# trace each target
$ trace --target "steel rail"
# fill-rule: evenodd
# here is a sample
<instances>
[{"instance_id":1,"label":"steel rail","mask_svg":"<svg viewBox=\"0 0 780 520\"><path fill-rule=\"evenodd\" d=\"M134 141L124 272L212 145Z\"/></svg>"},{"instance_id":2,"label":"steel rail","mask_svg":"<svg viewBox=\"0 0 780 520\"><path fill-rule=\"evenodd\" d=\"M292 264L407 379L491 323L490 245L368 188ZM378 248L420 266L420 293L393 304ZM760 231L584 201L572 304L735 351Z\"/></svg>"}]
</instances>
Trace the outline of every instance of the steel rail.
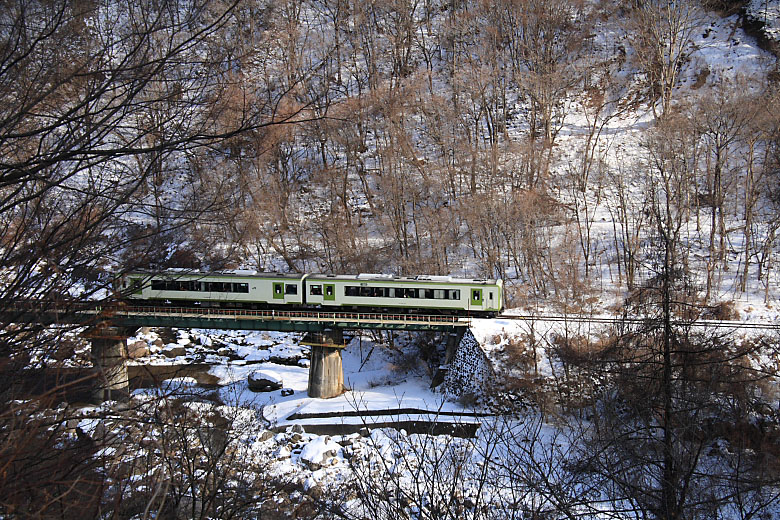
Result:
<instances>
[{"instance_id":1,"label":"steel rail","mask_svg":"<svg viewBox=\"0 0 780 520\"><path fill-rule=\"evenodd\" d=\"M626 324L637 325L643 325L654 322L658 322L659 318L638 318L606 317L551 315L511 315L501 314L494 319L536 322L542 321L572 323L590 323L612 325ZM745 322L733 320L674 320L673 325L688 325L701 327L744 329L780 330L780 323Z\"/></svg>"}]
</instances>

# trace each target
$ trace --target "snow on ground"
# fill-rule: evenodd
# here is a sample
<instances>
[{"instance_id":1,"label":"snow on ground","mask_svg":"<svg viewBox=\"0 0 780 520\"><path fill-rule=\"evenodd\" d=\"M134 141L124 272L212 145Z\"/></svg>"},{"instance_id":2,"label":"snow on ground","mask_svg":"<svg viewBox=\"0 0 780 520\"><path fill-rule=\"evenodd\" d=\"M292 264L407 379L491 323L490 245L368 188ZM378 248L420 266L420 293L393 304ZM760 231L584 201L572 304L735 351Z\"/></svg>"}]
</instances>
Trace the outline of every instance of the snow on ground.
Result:
<instances>
[{"instance_id":1,"label":"snow on ground","mask_svg":"<svg viewBox=\"0 0 780 520\"><path fill-rule=\"evenodd\" d=\"M252 396L253 402L265 406L264 415L270 423L279 426L297 423L305 424L327 424L340 423L359 424L364 421L382 422L393 419L386 416L373 416L369 418L353 417L338 417L343 412L390 410L401 408L412 408L430 411L430 414L423 414L426 418L440 410L450 412L464 411L461 406L444 401L444 397L430 388L430 378L408 373L398 374L393 370L392 361L385 347L378 346L369 340L354 338L342 352L342 359L346 392L340 396L329 399L318 399L307 397L308 368L262 364L263 371L272 373L284 381L284 387L296 391L293 395L283 397L279 391L268 395L256 394ZM287 420L292 414L332 414L337 416L330 418L314 418L303 420ZM401 420L412 420L419 417L415 415L403 415ZM243 386L246 378L240 377L232 380Z\"/></svg>"},{"instance_id":2,"label":"snow on ground","mask_svg":"<svg viewBox=\"0 0 780 520\"><path fill-rule=\"evenodd\" d=\"M710 74L706 77L707 84L714 85L724 79L734 80L738 77L747 77L760 78L763 74L762 68L756 66L763 61L769 62L770 54L757 47L756 42L745 34L744 30L738 27L739 21L738 14L724 19L710 13L706 15L708 22L704 30L695 32L692 37L694 50L691 54L691 60L684 69L681 80L677 87L678 92L684 91L688 95L696 82L697 76L706 69Z\"/></svg>"},{"instance_id":3,"label":"snow on ground","mask_svg":"<svg viewBox=\"0 0 780 520\"><path fill-rule=\"evenodd\" d=\"M156 354L134 360L136 364L185 366L194 363L207 363L206 373L213 377L219 387L218 393L223 402L245 407L261 409L268 424L280 427L292 424L355 424L400 420L427 420L441 412L456 414L465 410L461 405L447 401L443 395L430 388L430 376L398 369L398 360L403 354L378 344L366 337L355 336L342 352L342 358L346 391L340 396L330 399L315 399L307 396L308 370L307 363L301 363L302 356L308 356L309 347L300 344L301 335L250 331L187 331L179 330L177 344L185 349L180 354L169 358ZM258 370L270 377L282 382L283 391L255 392L249 391L248 376ZM190 377L165 380L168 388L179 391L196 380ZM367 418L358 416L344 417L344 412L349 413L388 410L388 414L377 414ZM231 357L202 353L209 349L225 349L225 344L231 351ZM157 341L157 334L146 330L129 341L142 339ZM292 414L321 415L303 420L288 420ZM398 414L392 412L400 408L422 410L422 413ZM181 338L199 338L198 343L186 342ZM210 343L212 347L203 347L204 343ZM272 357L277 361L264 361ZM144 393L143 388L135 393Z\"/></svg>"},{"instance_id":4,"label":"snow on ground","mask_svg":"<svg viewBox=\"0 0 780 520\"><path fill-rule=\"evenodd\" d=\"M746 8L747 15L755 20L765 24L764 31L768 37L773 39L777 42L780 42L780 0L751 0Z\"/></svg>"}]
</instances>

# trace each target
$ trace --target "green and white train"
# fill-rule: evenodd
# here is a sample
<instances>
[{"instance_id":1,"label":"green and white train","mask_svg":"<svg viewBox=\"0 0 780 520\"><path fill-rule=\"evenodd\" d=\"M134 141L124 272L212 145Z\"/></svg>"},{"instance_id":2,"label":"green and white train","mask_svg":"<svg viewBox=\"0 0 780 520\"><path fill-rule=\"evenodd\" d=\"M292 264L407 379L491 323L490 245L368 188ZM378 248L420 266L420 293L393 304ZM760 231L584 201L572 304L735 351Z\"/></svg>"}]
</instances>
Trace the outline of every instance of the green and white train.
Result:
<instances>
[{"instance_id":1,"label":"green and white train","mask_svg":"<svg viewBox=\"0 0 780 520\"><path fill-rule=\"evenodd\" d=\"M119 291L129 303L163 304L251 308L298 308L343 309L367 311L408 311L489 316L500 312L503 307L503 280L453 278L448 276L423 276L405 277L377 274L343 275L317 274L290 274L260 273L252 271L225 271L209 273L180 270L168 270L155 273L131 272L119 279Z\"/></svg>"}]
</instances>

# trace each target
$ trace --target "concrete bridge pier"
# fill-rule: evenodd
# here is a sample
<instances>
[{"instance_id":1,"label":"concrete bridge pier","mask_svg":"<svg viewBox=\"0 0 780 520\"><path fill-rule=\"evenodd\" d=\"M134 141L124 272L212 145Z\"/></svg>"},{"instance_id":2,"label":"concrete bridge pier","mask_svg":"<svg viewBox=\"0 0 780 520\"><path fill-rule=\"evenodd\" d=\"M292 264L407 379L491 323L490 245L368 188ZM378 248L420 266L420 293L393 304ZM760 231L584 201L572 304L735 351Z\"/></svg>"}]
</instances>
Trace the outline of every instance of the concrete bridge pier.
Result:
<instances>
[{"instance_id":1,"label":"concrete bridge pier","mask_svg":"<svg viewBox=\"0 0 780 520\"><path fill-rule=\"evenodd\" d=\"M118 327L94 327L87 330L85 335L91 342L92 358L97 374L93 396L98 403L108 400L126 400L129 395L129 380L126 362L128 357L127 348L127 339L132 333L129 329Z\"/></svg>"},{"instance_id":2,"label":"concrete bridge pier","mask_svg":"<svg viewBox=\"0 0 780 520\"><path fill-rule=\"evenodd\" d=\"M344 347L343 330L337 329L327 329L322 332L310 332L304 338L302 343L311 347L311 358L309 370L308 389L308 396L318 398L331 398L342 394L344 390L344 379L341 352Z\"/></svg>"}]
</instances>

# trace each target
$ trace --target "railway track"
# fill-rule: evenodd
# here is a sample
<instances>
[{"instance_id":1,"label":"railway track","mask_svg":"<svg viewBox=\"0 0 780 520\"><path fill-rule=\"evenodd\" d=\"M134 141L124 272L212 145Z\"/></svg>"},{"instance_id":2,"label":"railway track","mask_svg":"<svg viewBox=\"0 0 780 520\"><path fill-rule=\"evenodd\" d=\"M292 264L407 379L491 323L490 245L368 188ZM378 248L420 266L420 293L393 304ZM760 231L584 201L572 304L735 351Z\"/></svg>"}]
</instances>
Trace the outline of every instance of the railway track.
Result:
<instances>
[{"instance_id":1,"label":"railway track","mask_svg":"<svg viewBox=\"0 0 780 520\"><path fill-rule=\"evenodd\" d=\"M559 315L518 315L500 314L494 319L535 322L589 323L593 324L616 325L622 324L637 325L647 324L657 320L650 318L633 318L611 317L585 316ZM674 325L683 325L688 324L700 327L735 329L749 329L780 330L780 323L745 322L730 320L697 320L693 322L681 320L674 320Z\"/></svg>"}]
</instances>

